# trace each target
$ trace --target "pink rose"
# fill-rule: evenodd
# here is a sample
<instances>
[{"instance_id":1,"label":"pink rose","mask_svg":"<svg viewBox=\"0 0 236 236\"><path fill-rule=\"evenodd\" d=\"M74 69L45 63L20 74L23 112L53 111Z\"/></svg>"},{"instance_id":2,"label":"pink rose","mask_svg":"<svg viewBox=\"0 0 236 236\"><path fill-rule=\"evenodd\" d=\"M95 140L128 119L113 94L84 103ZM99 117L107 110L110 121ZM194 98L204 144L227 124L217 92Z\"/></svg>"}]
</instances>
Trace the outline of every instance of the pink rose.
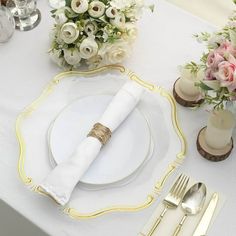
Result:
<instances>
[{"instance_id":1,"label":"pink rose","mask_svg":"<svg viewBox=\"0 0 236 236\"><path fill-rule=\"evenodd\" d=\"M217 70L218 68L218 64L223 61L225 61L224 57L222 56L218 53L214 51L213 51L209 53L207 59L207 66L211 68L213 70Z\"/></svg>"},{"instance_id":2,"label":"pink rose","mask_svg":"<svg viewBox=\"0 0 236 236\"><path fill-rule=\"evenodd\" d=\"M215 72L215 76L220 82L222 87L226 87L230 90L228 91L234 91L236 88L236 73L235 75L236 69L236 64L233 64L227 61L223 61L225 62L222 62L218 65L219 69L219 70L216 74Z\"/></svg>"},{"instance_id":3,"label":"pink rose","mask_svg":"<svg viewBox=\"0 0 236 236\"><path fill-rule=\"evenodd\" d=\"M211 69L210 68L206 70L205 75L205 80L214 80L215 78L213 75L213 73Z\"/></svg>"}]
</instances>

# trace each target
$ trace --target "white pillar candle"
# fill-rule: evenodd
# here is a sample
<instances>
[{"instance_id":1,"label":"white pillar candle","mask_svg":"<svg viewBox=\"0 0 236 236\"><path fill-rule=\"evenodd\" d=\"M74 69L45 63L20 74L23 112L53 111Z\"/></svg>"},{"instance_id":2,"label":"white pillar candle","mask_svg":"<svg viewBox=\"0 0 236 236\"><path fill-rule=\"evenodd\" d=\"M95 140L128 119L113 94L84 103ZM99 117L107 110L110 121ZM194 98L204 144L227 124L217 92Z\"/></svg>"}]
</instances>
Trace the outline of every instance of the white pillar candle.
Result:
<instances>
[{"instance_id":1,"label":"white pillar candle","mask_svg":"<svg viewBox=\"0 0 236 236\"><path fill-rule=\"evenodd\" d=\"M189 96L196 96L200 94L200 92L199 88L195 86L195 83L200 81L198 76L193 74L189 69L183 68L181 72L181 76L179 82L179 87L182 93Z\"/></svg>"},{"instance_id":2,"label":"white pillar candle","mask_svg":"<svg viewBox=\"0 0 236 236\"><path fill-rule=\"evenodd\" d=\"M212 148L215 149L221 149L226 147L230 142L235 124L235 119L233 115L230 111L226 110L221 110L217 111L212 111L209 117L206 131L205 136L206 143Z\"/></svg>"}]
</instances>

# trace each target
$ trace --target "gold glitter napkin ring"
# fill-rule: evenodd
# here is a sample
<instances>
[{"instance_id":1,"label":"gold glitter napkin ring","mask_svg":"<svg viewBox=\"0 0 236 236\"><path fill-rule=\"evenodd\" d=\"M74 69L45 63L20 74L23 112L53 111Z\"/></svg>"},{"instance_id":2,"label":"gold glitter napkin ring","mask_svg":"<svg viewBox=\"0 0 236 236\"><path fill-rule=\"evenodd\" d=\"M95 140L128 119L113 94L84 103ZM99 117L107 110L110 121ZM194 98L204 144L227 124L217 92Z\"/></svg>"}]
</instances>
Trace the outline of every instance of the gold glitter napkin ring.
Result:
<instances>
[{"instance_id":1,"label":"gold glitter napkin ring","mask_svg":"<svg viewBox=\"0 0 236 236\"><path fill-rule=\"evenodd\" d=\"M111 131L108 127L105 126L100 123L95 123L92 129L87 136L88 137L92 137L96 138L100 141L102 145L105 145L111 137L112 132Z\"/></svg>"}]
</instances>

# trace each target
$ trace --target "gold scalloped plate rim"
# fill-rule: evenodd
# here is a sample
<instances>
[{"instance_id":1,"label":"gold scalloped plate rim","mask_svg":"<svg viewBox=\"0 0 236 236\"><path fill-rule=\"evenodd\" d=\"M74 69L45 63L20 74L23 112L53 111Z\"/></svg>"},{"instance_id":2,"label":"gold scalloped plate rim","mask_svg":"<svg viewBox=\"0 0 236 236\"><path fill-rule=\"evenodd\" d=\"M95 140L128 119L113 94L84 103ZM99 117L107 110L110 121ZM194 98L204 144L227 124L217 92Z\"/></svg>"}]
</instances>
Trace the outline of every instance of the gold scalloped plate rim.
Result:
<instances>
[{"instance_id":1,"label":"gold scalloped plate rim","mask_svg":"<svg viewBox=\"0 0 236 236\"><path fill-rule=\"evenodd\" d=\"M102 72L111 71L118 71L122 74L127 75L128 78L136 82L147 89L155 93L159 94L163 97L167 99L170 104L171 108L171 118L173 127L179 139L181 144L181 148L180 152L176 154L175 160L169 163L162 176L157 182L154 187L152 192L148 194L146 199L141 203L137 205L116 205L98 210L93 212L85 213L81 213L76 209L72 208L68 206L62 208L63 212L67 214L71 217L75 219L88 219L95 218L102 215L113 212L134 212L139 211L148 207L153 203L161 193L164 186L167 180L182 163L185 158L186 151L187 145L185 137L181 128L178 121L177 114L177 109L175 101L172 95L162 87L152 84L140 79L137 75L128 69L121 65L108 65L93 70L83 71L72 71L64 72L60 73L53 78L46 87L38 98L35 100L18 115L16 122L16 134L20 149L18 163L17 167L20 178L25 185L29 186L30 189L35 192L50 197L49 195L44 192L36 185L31 177L26 175L25 168L25 153L26 147L23 136L21 130L21 124L25 118L30 116L37 108L53 91L57 85L62 80L76 75L81 76L89 76L96 75Z\"/></svg>"}]
</instances>

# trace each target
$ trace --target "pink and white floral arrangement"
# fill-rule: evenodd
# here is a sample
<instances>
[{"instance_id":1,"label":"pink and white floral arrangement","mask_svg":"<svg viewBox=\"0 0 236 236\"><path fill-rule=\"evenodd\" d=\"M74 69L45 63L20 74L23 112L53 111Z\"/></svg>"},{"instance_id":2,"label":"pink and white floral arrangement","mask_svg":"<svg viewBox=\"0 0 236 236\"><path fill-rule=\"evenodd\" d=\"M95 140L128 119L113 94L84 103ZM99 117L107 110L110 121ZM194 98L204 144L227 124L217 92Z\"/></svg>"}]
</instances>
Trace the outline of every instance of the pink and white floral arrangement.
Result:
<instances>
[{"instance_id":1,"label":"pink and white floral arrangement","mask_svg":"<svg viewBox=\"0 0 236 236\"><path fill-rule=\"evenodd\" d=\"M81 64L87 64L91 69L102 65L122 63L130 54L132 44L137 36L137 30L136 23L141 15L142 11L145 7L144 0L65 0L65 7L52 11L52 15L56 21L51 35L52 41L51 48L49 52L53 61L61 67L68 69L72 69L80 67ZM152 10L153 10L153 6L147 6Z\"/></svg>"},{"instance_id":2,"label":"pink and white floral arrangement","mask_svg":"<svg viewBox=\"0 0 236 236\"><path fill-rule=\"evenodd\" d=\"M205 32L197 35L194 35L198 42L205 43L207 47L207 51L203 53L199 63L191 62L186 65L185 64L185 68L191 70L191 73L196 74L198 71L203 70L205 74L204 79L195 84L200 88L206 103L213 105L215 109L223 109L226 101L236 101L236 11L234 14L229 18L229 22L222 30L215 32L211 34Z\"/></svg>"}]
</instances>

